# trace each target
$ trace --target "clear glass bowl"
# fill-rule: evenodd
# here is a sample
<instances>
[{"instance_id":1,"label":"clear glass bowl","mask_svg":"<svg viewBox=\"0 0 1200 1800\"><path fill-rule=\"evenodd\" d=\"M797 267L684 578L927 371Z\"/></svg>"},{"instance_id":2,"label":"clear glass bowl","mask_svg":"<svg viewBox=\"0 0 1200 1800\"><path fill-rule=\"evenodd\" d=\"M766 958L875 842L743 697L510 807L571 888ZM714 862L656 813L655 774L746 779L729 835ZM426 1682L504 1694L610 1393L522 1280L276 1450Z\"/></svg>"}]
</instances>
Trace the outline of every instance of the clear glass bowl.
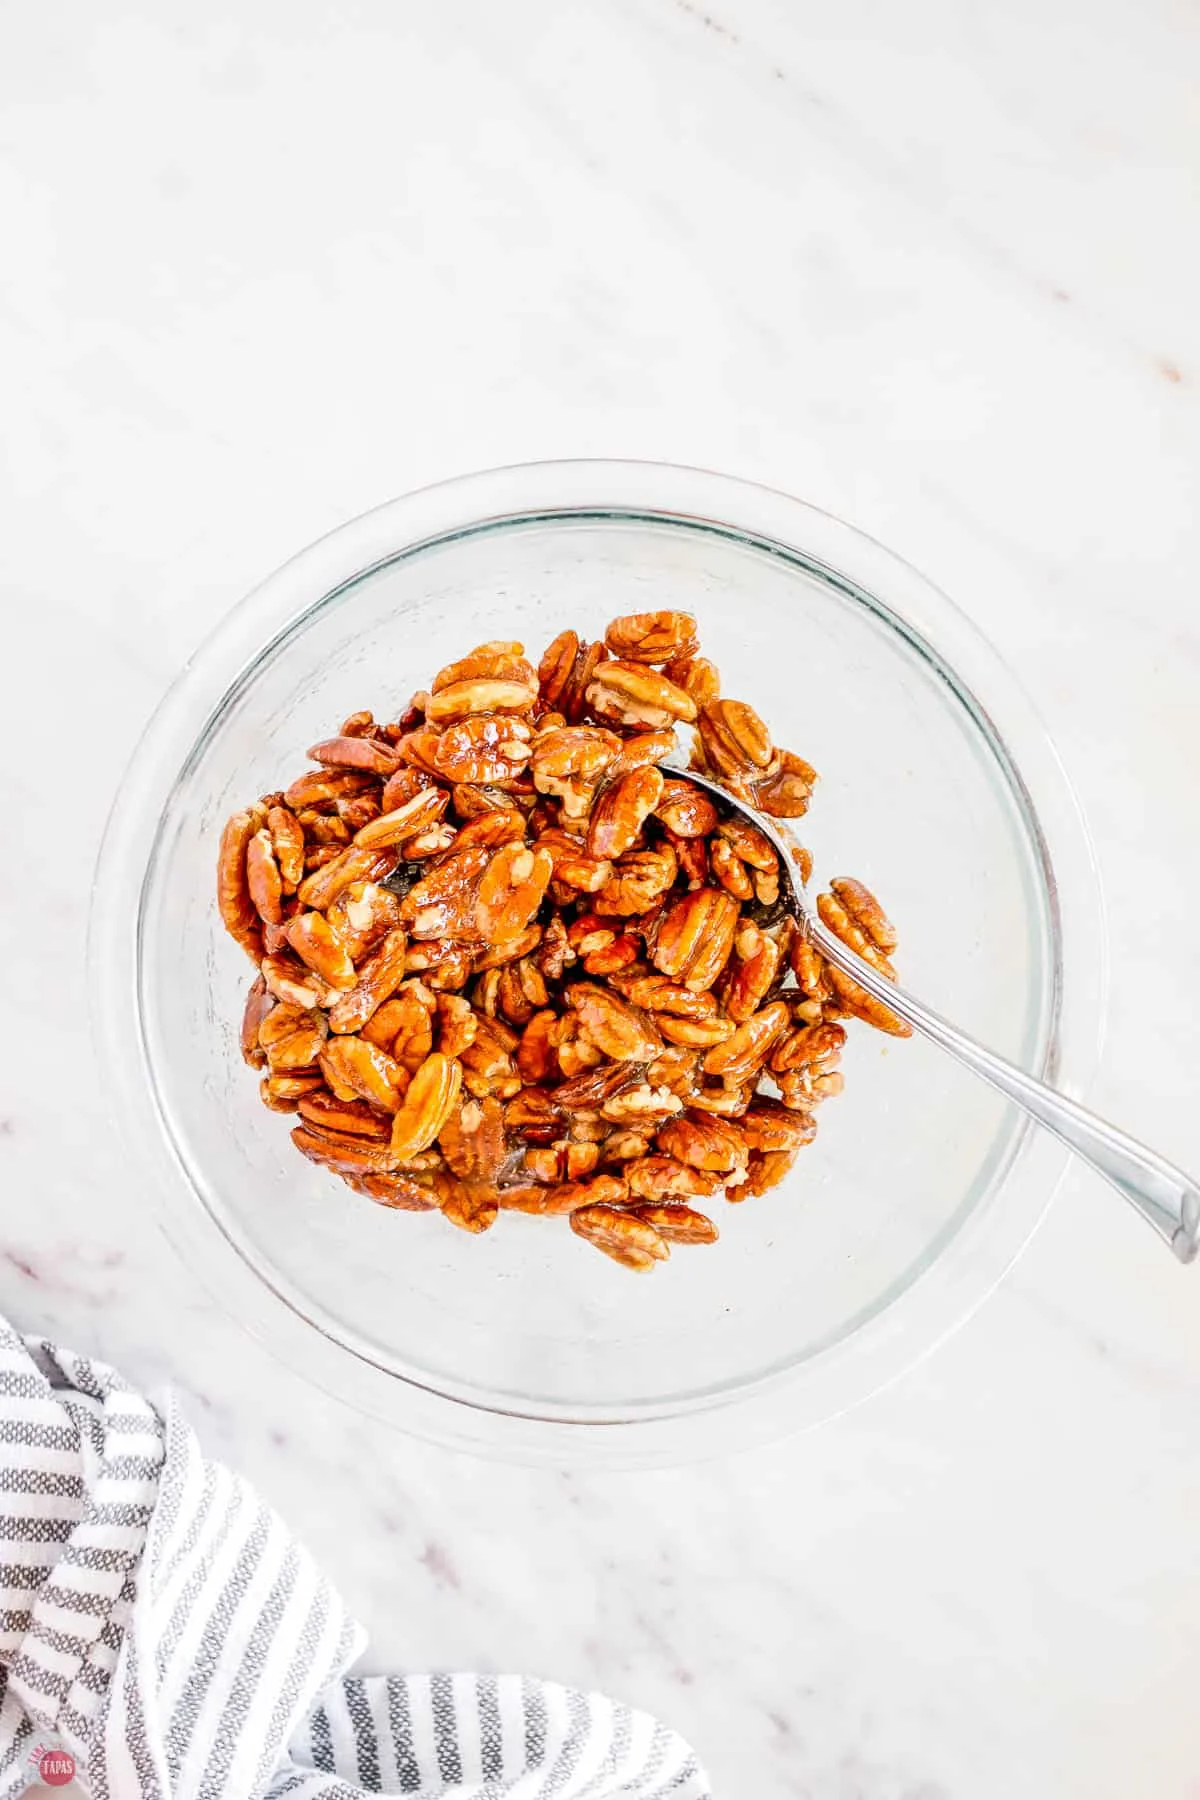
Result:
<instances>
[{"instance_id":1,"label":"clear glass bowl","mask_svg":"<svg viewBox=\"0 0 1200 1800\"><path fill-rule=\"evenodd\" d=\"M400 499L344 527L296 557L237 608L185 669L150 726L121 791L101 856L90 956L103 1063L138 1157L145 1160L168 1232L217 1295L280 1355L325 1387L406 1428L489 1453L626 1463L691 1458L809 1425L881 1386L962 1319L997 1280L1045 1210L1065 1154L929 1045L851 1030L844 1096L822 1110L818 1137L781 1189L718 1213L722 1242L635 1279L575 1239L562 1222L508 1215L484 1238L467 1237L439 1219L380 1210L296 1154L284 1119L264 1111L236 1046L248 964L220 927L212 894L217 838L228 812L295 776L307 746L363 705L388 718L440 666L484 638L523 638L533 656L566 624L593 635L615 614L664 606L693 610L728 693L753 701L780 740L813 761L823 776L802 830L820 878L855 873L878 892L899 928L902 979L990 1045L1071 1090L1091 1071L1103 1008L1104 952L1097 882L1080 816L1053 750L1011 676L963 614L911 569L851 528L791 498L711 474L645 464L561 463L475 475Z\"/></svg>"}]
</instances>

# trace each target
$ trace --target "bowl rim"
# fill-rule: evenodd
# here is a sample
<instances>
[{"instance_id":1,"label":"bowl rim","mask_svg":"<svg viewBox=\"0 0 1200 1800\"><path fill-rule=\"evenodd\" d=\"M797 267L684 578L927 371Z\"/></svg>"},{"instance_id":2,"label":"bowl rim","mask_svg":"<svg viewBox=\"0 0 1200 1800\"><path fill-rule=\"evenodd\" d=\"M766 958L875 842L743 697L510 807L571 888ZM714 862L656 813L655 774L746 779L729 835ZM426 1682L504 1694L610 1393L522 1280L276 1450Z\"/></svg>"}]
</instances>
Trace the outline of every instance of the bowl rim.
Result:
<instances>
[{"instance_id":1,"label":"bowl rim","mask_svg":"<svg viewBox=\"0 0 1200 1800\"><path fill-rule=\"evenodd\" d=\"M290 559L232 608L187 661L147 724L114 800L97 861L88 934L89 997L95 1043L119 1124L152 1185L158 1225L217 1300L281 1361L359 1409L450 1447L525 1460L590 1461L623 1466L678 1462L762 1441L837 1415L896 1379L969 1317L1019 1255L1046 1211L1069 1160L1068 1151L1029 1125L1017 1133L989 1193L903 1291L852 1333L786 1371L670 1411L648 1406L622 1418L530 1414L450 1394L387 1370L320 1328L245 1258L198 1194L161 1115L138 1011L140 920L164 806L217 719L258 665L319 608L382 566L455 538L521 523L580 517L638 519L713 531L786 557L863 599L939 668L971 711L1020 796L1042 862L1055 954L1044 1075L1079 1095L1099 1063L1107 982L1106 938L1099 876L1085 821L1057 751L1019 683L984 634L941 590L878 541L829 513L777 490L712 472L658 463L582 459L517 465L460 476L399 497L332 530Z\"/></svg>"}]
</instances>

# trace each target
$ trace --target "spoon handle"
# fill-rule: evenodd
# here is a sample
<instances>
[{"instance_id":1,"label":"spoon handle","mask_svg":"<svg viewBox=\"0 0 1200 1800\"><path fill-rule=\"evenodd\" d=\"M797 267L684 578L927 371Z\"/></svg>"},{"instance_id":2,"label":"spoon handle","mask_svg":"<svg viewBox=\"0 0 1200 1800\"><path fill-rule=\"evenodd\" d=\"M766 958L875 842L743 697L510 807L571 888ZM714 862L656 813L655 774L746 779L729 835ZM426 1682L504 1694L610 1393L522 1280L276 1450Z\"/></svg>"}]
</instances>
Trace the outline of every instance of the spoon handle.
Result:
<instances>
[{"instance_id":1,"label":"spoon handle","mask_svg":"<svg viewBox=\"0 0 1200 1800\"><path fill-rule=\"evenodd\" d=\"M801 925L823 956L924 1035L932 1040L1047 1129L1121 1193L1155 1229L1184 1264L1193 1260L1200 1249L1200 1186L1178 1167L1104 1120L980 1044L903 989L893 985L813 918L806 918Z\"/></svg>"}]
</instances>

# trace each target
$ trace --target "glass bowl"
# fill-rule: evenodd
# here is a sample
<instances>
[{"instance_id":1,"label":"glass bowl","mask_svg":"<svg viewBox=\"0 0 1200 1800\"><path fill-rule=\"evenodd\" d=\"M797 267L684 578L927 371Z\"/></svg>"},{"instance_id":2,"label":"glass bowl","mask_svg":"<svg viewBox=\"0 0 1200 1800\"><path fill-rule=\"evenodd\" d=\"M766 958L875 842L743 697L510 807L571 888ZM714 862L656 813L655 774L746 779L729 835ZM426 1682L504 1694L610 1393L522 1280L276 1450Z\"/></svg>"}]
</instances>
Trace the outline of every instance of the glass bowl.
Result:
<instances>
[{"instance_id":1,"label":"glass bowl","mask_svg":"<svg viewBox=\"0 0 1200 1800\"><path fill-rule=\"evenodd\" d=\"M655 465L575 462L505 469L444 484L387 504L306 549L239 605L186 667L149 727L120 793L101 854L89 955L103 1067L169 1233L219 1298L279 1355L328 1390L408 1429L484 1453L623 1463L686 1460L813 1424L884 1384L968 1314L1021 1248L1048 1203L1066 1155L931 1046L851 1027L844 1096L822 1108L819 1134L782 1187L740 1206L718 1204L721 1241L636 1279L576 1239L564 1223L506 1214L486 1237L467 1237L439 1218L381 1210L298 1156L283 1119L264 1110L236 1042L249 966L219 925L213 895L217 839L227 814L305 767L305 748L362 706L387 719L441 666L485 638L522 638L533 657L567 624L594 636L614 614L669 606L693 611L727 693L752 701L780 741L812 760L823 776L799 832L814 852L817 880L854 873L876 890L899 928L902 979L992 1047L1072 1091L1091 1070L1103 1007L1104 949L1097 883L1081 818L1055 753L1012 677L966 617L908 566L846 525L792 498L716 475Z\"/></svg>"}]
</instances>

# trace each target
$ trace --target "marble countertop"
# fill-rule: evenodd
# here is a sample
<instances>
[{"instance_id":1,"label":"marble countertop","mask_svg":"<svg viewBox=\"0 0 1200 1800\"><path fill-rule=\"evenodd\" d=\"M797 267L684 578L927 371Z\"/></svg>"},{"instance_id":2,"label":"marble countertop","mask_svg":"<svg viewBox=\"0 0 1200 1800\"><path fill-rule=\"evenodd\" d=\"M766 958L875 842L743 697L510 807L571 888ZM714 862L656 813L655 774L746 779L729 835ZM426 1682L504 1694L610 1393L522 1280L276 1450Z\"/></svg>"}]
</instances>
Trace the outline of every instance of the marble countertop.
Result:
<instances>
[{"instance_id":1,"label":"marble countertop","mask_svg":"<svg viewBox=\"0 0 1200 1800\"><path fill-rule=\"evenodd\" d=\"M2 906L7 1025L0 1057L0 1311L112 1359L141 1384L176 1383L207 1447L244 1468L324 1558L372 1634L372 1666L518 1667L608 1689L667 1717L698 1744L720 1795L824 1800L1197 1800L1200 1754L1191 1698L1200 1640L1200 1289L1133 1215L1077 1170L1018 1268L969 1326L889 1391L816 1434L702 1469L602 1477L476 1464L389 1433L301 1386L223 1314L158 1236L107 1116L87 1038L84 960L89 871L111 796L151 708L206 628L295 547L390 495L466 468L559 455L641 456L713 466L802 494L880 536L950 592L999 644L1051 724L1094 831L1114 946L1109 1040L1091 1099L1183 1162L1200 1167L1196 784L1200 674L1200 288L1195 107L1200 16L1175 0L1007 6L768 0L468 0L409 10L378 0L94 6L73 0L10 16L0 82L2 582L8 735Z\"/></svg>"}]
</instances>

